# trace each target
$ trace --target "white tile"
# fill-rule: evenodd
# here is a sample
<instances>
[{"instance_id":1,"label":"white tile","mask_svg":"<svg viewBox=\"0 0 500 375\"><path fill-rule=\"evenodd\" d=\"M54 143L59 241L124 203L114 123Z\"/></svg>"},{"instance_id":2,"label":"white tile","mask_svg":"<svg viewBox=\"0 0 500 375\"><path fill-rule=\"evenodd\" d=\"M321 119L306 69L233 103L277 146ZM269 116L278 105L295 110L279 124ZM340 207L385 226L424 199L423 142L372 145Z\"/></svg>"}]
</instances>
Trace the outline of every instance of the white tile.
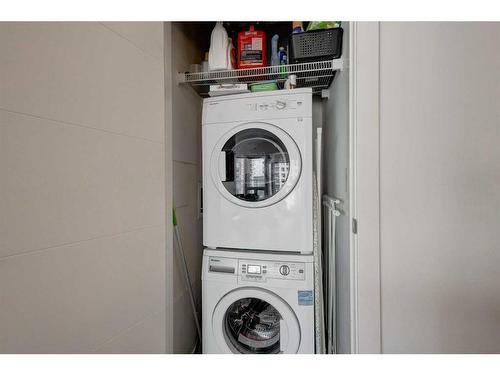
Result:
<instances>
[{"instance_id":1,"label":"white tile","mask_svg":"<svg viewBox=\"0 0 500 375\"><path fill-rule=\"evenodd\" d=\"M139 323L119 334L114 338L99 346L93 351L96 353L119 354L148 354L165 353L166 334L165 327L166 318L164 311L150 315Z\"/></svg>"},{"instance_id":2,"label":"white tile","mask_svg":"<svg viewBox=\"0 0 500 375\"><path fill-rule=\"evenodd\" d=\"M175 48L172 48L172 66L175 72L182 72L187 70L190 64L196 63L200 63L204 57L206 51L202 51L193 37L193 26L183 22L171 22L172 36L172 43Z\"/></svg>"},{"instance_id":3,"label":"white tile","mask_svg":"<svg viewBox=\"0 0 500 375\"><path fill-rule=\"evenodd\" d=\"M75 123L119 133L163 142L164 132L164 118L163 63L147 55L133 46L125 39L98 23L61 23L57 22L37 23L6 23L0 23L0 48L2 55L0 66L2 89L0 93L0 108L67 122Z\"/></svg>"},{"instance_id":4,"label":"white tile","mask_svg":"<svg viewBox=\"0 0 500 375\"><path fill-rule=\"evenodd\" d=\"M177 252L177 245L174 240L174 254L173 275L172 279L173 285L173 298L174 300L187 291L187 287L183 272L183 267ZM175 311L175 306L174 309Z\"/></svg>"},{"instance_id":5,"label":"white tile","mask_svg":"<svg viewBox=\"0 0 500 375\"><path fill-rule=\"evenodd\" d=\"M117 233L133 229L164 224L164 165L162 144L61 123L0 111L0 256L4 256Z\"/></svg>"},{"instance_id":6,"label":"white tile","mask_svg":"<svg viewBox=\"0 0 500 375\"><path fill-rule=\"evenodd\" d=\"M0 259L0 353L86 353L144 319L152 313L163 309L165 289L164 285L165 249L164 228L160 227L104 238L98 239L23 255Z\"/></svg>"},{"instance_id":7,"label":"white tile","mask_svg":"<svg viewBox=\"0 0 500 375\"><path fill-rule=\"evenodd\" d=\"M102 22L104 26L109 28L121 35L146 53L154 57L163 63L163 22Z\"/></svg>"},{"instance_id":8,"label":"white tile","mask_svg":"<svg viewBox=\"0 0 500 375\"><path fill-rule=\"evenodd\" d=\"M196 214L196 209L191 206L186 206L176 210L179 231L188 267L193 284L201 279L201 266L203 253L202 238L202 220L197 219ZM178 253L177 244L174 240L174 299L186 290L187 286L182 272L183 268Z\"/></svg>"},{"instance_id":9,"label":"white tile","mask_svg":"<svg viewBox=\"0 0 500 375\"><path fill-rule=\"evenodd\" d=\"M177 85L173 90L173 126L172 130L173 144L173 159L179 161L190 163L197 164L199 160L199 140L201 137L201 100L192 88L182 85Z\"/></svg>"},{"instance_id":10,"label":"white tile","mask_svg":"<svg viewBox=\"0 0 500 375\"><path fill-rule=\"evenodd\" d=\"M173 161L173 198L175 207L182 207L187 205L198 206L198 182L202 182L198 178L198 171L199 167L196 165Z\"/></svg>"},{"instance_id":11,"label":"white tile","mask_svg":"<svg viewBox=\"0 0 500 375\"><path fill-rule=\"evenodd\" d=\"M173 127L172 131L173 141L173 156L174 160L188 162L196 164L200 159L199 155L201 134L201 109L202 101L198 94L190 87L183 85L173 85L172 89ZM200 63L203 57L203 52L200 52L182 23L174 23L172 26L172 43L181 48L172 48L172 74L187 71L192 63Z\"/></svg>"}]
</instances>

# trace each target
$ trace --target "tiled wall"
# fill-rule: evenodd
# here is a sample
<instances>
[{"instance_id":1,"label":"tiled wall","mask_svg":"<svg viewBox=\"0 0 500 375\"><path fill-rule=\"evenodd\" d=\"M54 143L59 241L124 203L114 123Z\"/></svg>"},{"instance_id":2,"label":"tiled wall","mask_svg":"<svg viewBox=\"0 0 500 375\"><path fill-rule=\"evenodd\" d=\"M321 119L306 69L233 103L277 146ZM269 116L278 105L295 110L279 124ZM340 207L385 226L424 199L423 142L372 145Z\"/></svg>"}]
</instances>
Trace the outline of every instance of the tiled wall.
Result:
<instances>
[{"instance_id":1,"label":"tiled wall","mask_svg":"<svg viewBox=\"0 0 500 375\"><path fill-rule=\"evenodd\" d=\"M165 185L163 25L159 23L0 23L0 352L18 353L165 352Z\"/></svg>"},{"instance_id":2,"label":"tiled wall","mask_svg":"<svg viewBox=\"0 0 500 375\"><path fill-rule=\"evenodd\" d=\"M201 271L202 249L202 221L198 213L198 184L201 180L201 98L190 87L174 84L172 97L173 117L173 173L174 191L173 198L178 220L178 225L196 296L198 305L201 305ZM175 353L190 353L196 344L196 331L185 281L181 272L181 264L175 251L174 253L174 300L173 349ZM185 24L179 23L172 23L172 64L173 74L188 70L191 63L199 63L202 57L202 53L188 35Z\"/></svg>"}]
</instances>

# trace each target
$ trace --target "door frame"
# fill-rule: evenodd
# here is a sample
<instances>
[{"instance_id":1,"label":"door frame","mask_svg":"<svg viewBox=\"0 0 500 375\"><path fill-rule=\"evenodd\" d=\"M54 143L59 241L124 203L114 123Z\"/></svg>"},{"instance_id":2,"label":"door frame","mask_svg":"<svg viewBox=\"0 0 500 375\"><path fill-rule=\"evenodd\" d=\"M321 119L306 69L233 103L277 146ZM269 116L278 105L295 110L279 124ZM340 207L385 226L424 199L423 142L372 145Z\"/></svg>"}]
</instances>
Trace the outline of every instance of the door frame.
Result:
<instances>
[{"instance_id":1,"label":"door frame","mask_svg":"<svg viewBox=\"0 0 500 375\"><path fill-rule=\"evenodd\" d=\"M382 353L381 326L380 222L380 137L380 90L380 22L351 22L350 27L350 42L349 113L350 152L349 159L349 181L351 201L349 209L351 217L350 253L351 313L351 353Z\"/></svg>"},{"instance_id":2,"label":"door frame","mask_svg":"<svg viewBox=\"0 0 500 375\"><path fill-rule=\"evenodd\" d=\"M164 48L164 95L165 106L164 110L165 126L165 140L164 144L165 162L165 211L166 215L165 236L165 302L165 335L165 351L168 355L174 352L174 323L173 319L174 313L174 277L173 230L173 162L173 148L172 141L173 121L172 116L173 112L172 103L172 56L172 22L163 22Z\"/></svg>"}]
</instances>

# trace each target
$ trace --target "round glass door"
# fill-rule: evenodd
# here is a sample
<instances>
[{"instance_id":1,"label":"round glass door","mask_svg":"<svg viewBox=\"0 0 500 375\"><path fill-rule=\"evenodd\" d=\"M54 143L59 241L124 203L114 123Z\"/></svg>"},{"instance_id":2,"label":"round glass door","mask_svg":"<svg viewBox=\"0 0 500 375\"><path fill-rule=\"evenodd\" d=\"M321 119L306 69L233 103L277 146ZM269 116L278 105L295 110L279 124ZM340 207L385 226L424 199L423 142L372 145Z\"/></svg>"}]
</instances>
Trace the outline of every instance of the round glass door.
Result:
<instances>
[{"instance_id":1,"label":"round glass door","mask_svg":"<svg viewBox=\"0 0 500 375\"><path fill-rule=\"evenodd\" d=\"M286 196L294 187L300 175L301 167L300 154L296 145L289 135L277 127L269 124L262 123L260 124L248 124L239 127L224 136L217 145L212 158L212 168L214 181L223 195L230 200L238 204L249 207L261 207L272 204Z\"/></svg>"},{"instance_id":2,"label":"round glass door","mask_svg":"<svg viewBox=\"0 0 500 375\"><path fill-rule=\"evenodd\" d=\"M233 290L221 298L214 310L212 318L212 327L215 340L220 350L225 353L278 354L290 354L297 353L300 343L300 328L296 314L285 301L271 291L258 288L250 288L245 287Z\"/></svg>"},{"instance_id":3,"label":"round glass door","mask_svg":"<svg viewBox=\"0 0 500 375\"><path fill-rule=\"evenodd\" d=\"M243 298L231 304L224 316L224 334L229 345L239 353L248 354L278 354L280 351L280 323L282 318L278 311L271 305L265 301L257 298Z\"/></svg>"}]
</instances>

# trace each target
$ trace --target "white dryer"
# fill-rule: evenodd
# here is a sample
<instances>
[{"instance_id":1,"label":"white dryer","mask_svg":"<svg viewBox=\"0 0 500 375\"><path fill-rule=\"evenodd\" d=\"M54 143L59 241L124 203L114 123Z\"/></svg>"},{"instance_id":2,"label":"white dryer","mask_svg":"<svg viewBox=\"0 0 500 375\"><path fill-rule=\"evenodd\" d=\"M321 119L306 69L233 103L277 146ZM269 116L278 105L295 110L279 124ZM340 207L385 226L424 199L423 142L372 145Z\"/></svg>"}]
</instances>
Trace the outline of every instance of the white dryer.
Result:
<instances>
[{"instance_id":1,"label":"white dryer","mask_svg":"<svg viewBox=\"0 0 500 375\"><path fill-rule=\"evenodd\" d=\"M202 295L203 317L202 321L203 353L282 354L314 354L314 300L313 259L312 255L262 253L245 251L211 250L204 250L202 278Z\"/></svg>"},{"instance_id":2,"label":"white dryer","mask_svg":"<svg viewBox=\"0 0 500 375\"><path fill-rule=\"evenodd\" d=\"M312 89L300 89L244 94L205 99L203 103L203 192L204 196L203 241L205 246L211 248L227 248L312 253L313 239L313 194L312 185L313 163L312 118Z\"/></svg>"}]
</instances>

